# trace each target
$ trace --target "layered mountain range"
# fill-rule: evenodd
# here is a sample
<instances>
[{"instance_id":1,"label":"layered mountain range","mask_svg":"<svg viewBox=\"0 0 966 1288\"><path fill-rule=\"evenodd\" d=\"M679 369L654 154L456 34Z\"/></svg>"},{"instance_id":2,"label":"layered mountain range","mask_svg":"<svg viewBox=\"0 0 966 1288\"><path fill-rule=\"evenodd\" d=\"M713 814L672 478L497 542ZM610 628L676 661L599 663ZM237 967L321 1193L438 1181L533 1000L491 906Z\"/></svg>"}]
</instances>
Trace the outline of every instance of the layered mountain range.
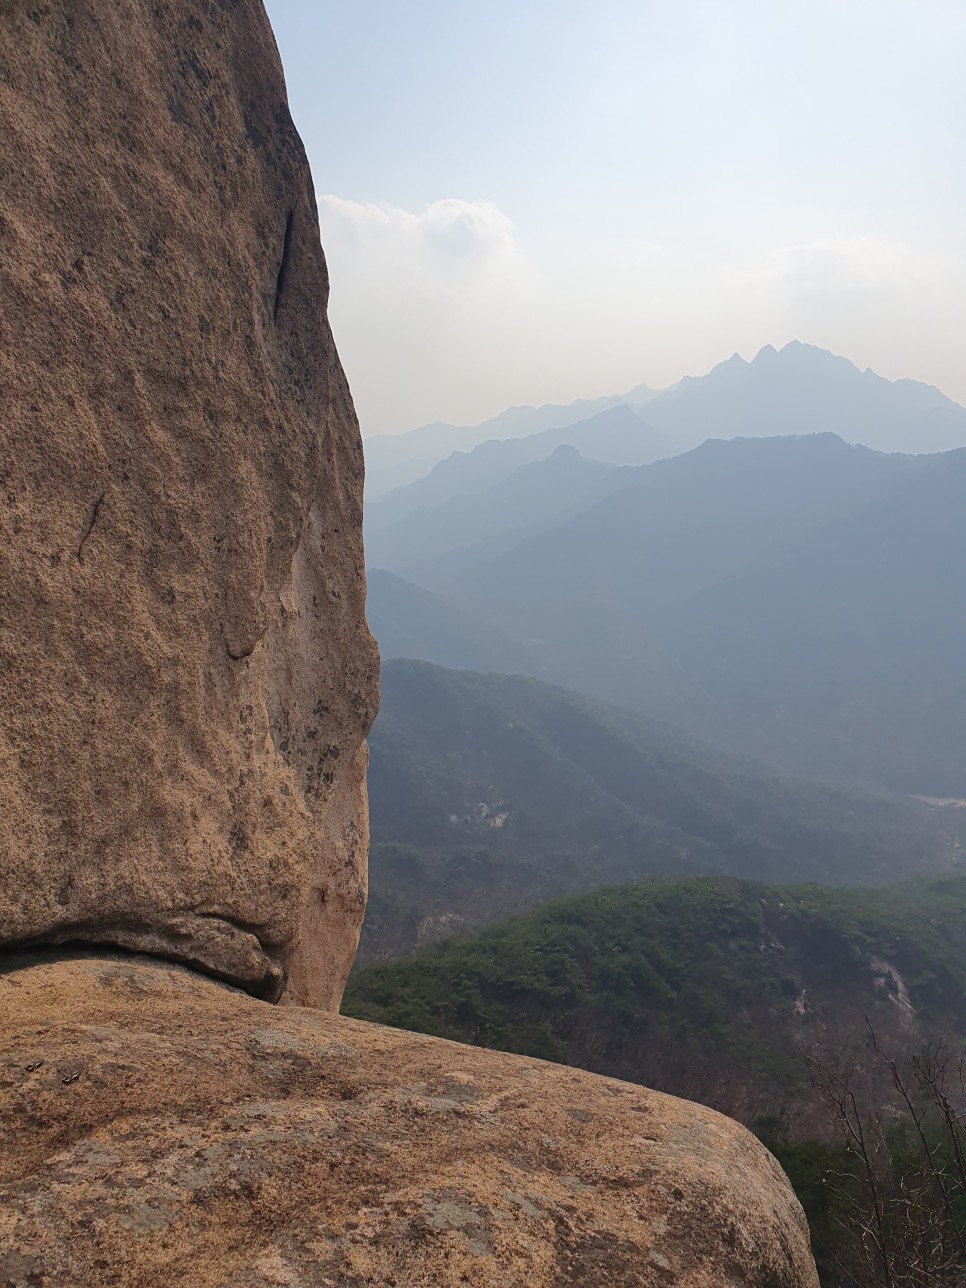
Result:
<instances>
[{"instance_id":1,"label":"layered mountain range","mask_svg":"<svg viewBox=\"0 0 966 1288\"><path fill-rule=\"evenodd\" d=\"M480 444L545 436L546 454L561 442L577 445L593 433L592 425L601 412L618 407L629 408L647 428L642 437L664 442L668 454L693 447L708 437L761 436L829 431L855 442L888 452L939 452L966 445L966 411L935 388L913 380L889 380L815 346L793 341L779 350L767 345L749 363L736 354L701 377L688 376L669 388L657 392L642 384L623 394L559 405L514 407L478 425L459 427L438 423L397 435L375 435L366 439L368 520L374 520L378 499L429 474L437 464L455 453L470 455ZM590 450L587 454L620 464L635 464L633 442L629 441L626 456L611 443L610 452ZM519 448L508 448L508 460Z\"/></svg>"},{"instance_id":2,"label":"layered mountain range","mask_svg":"<svg viewBox=\"0 0 966 1288\"><path fill-rule=\"evenodd\" d=\"M829 365L841 397L835 415L809 421L815 433L710 438L684 452L636 465L602 461L557 440L567 433L587 444L588 422L560 430L548 455L497 472L492 461L531 451L547 432L450 456L421 480L371 506L369 610L385 657L415 657L445 665L521 672L657 717L739 753L767 759L787 770L909 793L954 798L966 797L966 727L958 715L966 698L966 639L960 601L966 574L966 450L883 452L848 440L825 426L882 410L871 438L896 443L953 441L966 412L923 385L886 382L802 345L748 364L728 365L666 397L700 402L709 387L735 385L742 398L719 398L719 421L735 425L740 411L759 406L783 369ZM626 406L596 416L597 428L637 421L641 452L658 450L653 431ZM793 381L785 397L791 424L806 424ZM869 406L854 408L860 392Z\"/></svg>"}]
</instances>

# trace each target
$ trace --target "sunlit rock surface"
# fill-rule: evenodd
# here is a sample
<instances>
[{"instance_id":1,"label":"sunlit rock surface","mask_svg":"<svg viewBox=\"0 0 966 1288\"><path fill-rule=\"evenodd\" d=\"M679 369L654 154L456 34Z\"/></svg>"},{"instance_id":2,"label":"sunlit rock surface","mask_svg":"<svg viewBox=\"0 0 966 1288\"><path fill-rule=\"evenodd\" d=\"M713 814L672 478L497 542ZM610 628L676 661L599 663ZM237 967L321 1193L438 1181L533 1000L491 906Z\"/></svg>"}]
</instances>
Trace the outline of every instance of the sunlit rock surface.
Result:
<instances>
[{"instance_id":1,"label":"sunlit rock surface","mask_svg":"<svg viewBox=\"0 0 966 1288\"><path fill-rule=\"evenodd\" d=\"M802 1211L775 1161L745 1129L710 1110L618 1081L516 1056L489 1052L302 1009L277 1008L173 965L93 958L24 964L0 981L0 1282L74 1286L188 1284L195 1288L268 1288L277 1285L472 1285L476 1288L637 1288L816 1288Z\"/></svg>"},{"instance_id":2,"label":"sunlit rock surface","mask_svg":"<svg viewBox=\"0 0 966 1288\"><path fill-rule=\"evenodd\" d=\"M262 3L56 1L0 7L0 942L94 940L174 957L261 994L336 1009L355 948L365 902L366 821L363 740L377 705L376 654L365 624L361 522L363 463L358 426L326 318L327 277L309 168L287 108L281 67Z\"/></svg>"}]
</instances>

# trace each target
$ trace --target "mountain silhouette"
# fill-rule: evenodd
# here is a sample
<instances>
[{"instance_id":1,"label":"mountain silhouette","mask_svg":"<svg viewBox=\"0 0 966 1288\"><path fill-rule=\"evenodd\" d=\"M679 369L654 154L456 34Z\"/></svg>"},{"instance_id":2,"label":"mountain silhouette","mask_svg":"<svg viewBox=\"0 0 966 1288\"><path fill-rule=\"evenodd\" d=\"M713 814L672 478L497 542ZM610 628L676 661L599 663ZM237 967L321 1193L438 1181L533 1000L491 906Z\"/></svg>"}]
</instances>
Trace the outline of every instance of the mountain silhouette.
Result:
<instances>
[{"instance_id":1,"label":"mountain silhouette","mask_svg":"<svg viewBox=\"0 0 966 1288\"><path fill-rule=\"evenodd\" d=\"M690 452L630 472L627 485L566 521L526 538L492 558L450 566L446 591L432 597L438 617L469 613L481 641L496 634L511 668L644 712L718 743L794 771L936 796L966 797L966 633L961 607L966 570L966 451L929 455L884 454L824 435L707 442ZM410 630L408 655L463 666L442 630L431 653ZM386 656L399 655L399 621Z\"/></svg>"}]
</instances>

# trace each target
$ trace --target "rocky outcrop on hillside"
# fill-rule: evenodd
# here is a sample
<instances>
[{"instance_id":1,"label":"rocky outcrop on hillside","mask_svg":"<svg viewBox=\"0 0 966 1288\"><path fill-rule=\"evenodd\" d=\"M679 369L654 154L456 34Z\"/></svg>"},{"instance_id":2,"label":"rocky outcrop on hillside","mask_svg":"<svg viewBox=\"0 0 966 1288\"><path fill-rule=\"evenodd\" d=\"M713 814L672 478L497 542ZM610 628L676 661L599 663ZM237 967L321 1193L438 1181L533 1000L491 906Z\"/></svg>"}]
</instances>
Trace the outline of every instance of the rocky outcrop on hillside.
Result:
<instances>
[{"instance_id":1,"label":"rocky outcrop on hillside","mask_svg":"<svg viewBox=\"0 0 966 1288\"><path fill-rule=\"evenodd\" d=\"M365 624L361 522L363 463L358 424L326 319L327 277L309 168L288 112L280 63L261 3L60 2L0 5L0 682L0 940L8 942L98 941L173 957L264 995L336 1008L355 948L365 900L364 738L376 707L376 655Z\"/></svg>"},{"instance_id":2,"label":"rocky outcrop on hillside","mask_svg":"<svg viewBox=\"0 0 966 1288\"><path fill-rule=\"evenodd\" d=\"M776 1163L745 1129L703 1107L579 1071L293 1008L275 1008L181 968L139 959L78 959L21 963L0 985L0 1283L136 1288L179 1282L197 1288L273 1288L277 1285L402 1285L544 1288L816 1288L804 1218Z\"/></svg>"},{"instance_id":3,"label":"rocky outcrop on hillside","mask_svg":"<svg viewBox=\"0 0 966 1288\"><path fill-rule=\"evenodd\" d=\"M308 167L289 116L277 54L260 0L57 0L35 5L0 2L0 946L0 1281L9 1288L104 1288L415 1285L815 1288L804 1217L776 1163L745 1131L706 1110L591 1075L349 1021L334 1014L357 941L366 887L365 737L376 705L376 654L364 619L361 446L355 416L326 320L327 282Z\"/></svg>"}]
</instances>

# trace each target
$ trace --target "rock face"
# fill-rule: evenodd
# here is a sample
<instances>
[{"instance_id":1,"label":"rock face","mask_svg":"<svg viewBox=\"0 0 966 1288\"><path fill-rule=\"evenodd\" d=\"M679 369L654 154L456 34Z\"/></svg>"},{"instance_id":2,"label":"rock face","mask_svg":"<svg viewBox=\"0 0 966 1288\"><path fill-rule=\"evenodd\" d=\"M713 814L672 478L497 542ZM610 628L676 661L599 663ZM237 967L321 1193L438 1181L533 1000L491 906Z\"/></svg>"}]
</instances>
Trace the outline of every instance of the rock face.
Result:
<instances>
[{"instance_id":1,"label":"rock face","mask_svg":"<svg viewBox=\"0 0 966 1288\"><path fill-rule=\"evenodd\" d=\"M488 1052L300 1009L279 1009L171 964L94 957L24 963L0 981L0 1281L15 1285L229 1288L274 1288L281 1285L422 1285L487 1288L818 1288L802 1213L776 1163L745 1129L708 1110L630 1085L529 1059Z\"/></svg>"},{"instance_id":2,"label":"rock face","mask_svg":"<svg viewBox=\"0 0 966 1288\"><path fill-rule=\"evenodd\" d=\"M0 939L7 943L104 942L178 959L260 995L336 1009L354 951L365 900L365 736L376 706L376 654L365 624L361 518L363 464L358 426L326 319L327 280L309 168L288 112L277 51L260 1L55 0L39 5L0 3L0 891Z\"/></svg>"},{"instance_id":3,"label":"rock face","mask_svg":"<svg viewBox=\"0 0 966 1288\"><path fill-rule=\"evenodd\" d=\"M308 167L288 113L275 47L259 0L0 1L0 944L0 1282L15 1288L103 1288L418 1285L554 1288L816 1288L803 1215L776 1163L741 1127L696 1106L579 1072L334 1017L354 951L366 895L365 737L376 706L376 654L364 621L361 443L326 318L327 282ZM277 998L322 1009L272 1008Z\"/></svg>"}]
</instances>

